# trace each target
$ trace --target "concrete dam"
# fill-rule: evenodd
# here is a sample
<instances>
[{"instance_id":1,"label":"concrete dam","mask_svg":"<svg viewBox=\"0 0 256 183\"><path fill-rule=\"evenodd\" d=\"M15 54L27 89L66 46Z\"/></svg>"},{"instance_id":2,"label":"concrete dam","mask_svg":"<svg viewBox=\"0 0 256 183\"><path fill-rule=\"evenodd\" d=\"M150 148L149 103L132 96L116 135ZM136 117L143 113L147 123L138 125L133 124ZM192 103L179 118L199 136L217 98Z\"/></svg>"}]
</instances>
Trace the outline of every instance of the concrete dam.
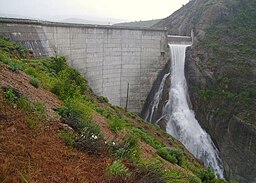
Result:
<instances>
[{"instance_id":1,"label":"concrete dam","mask_svg":"<svg viewBox=\"0 0 256 183\"><path fill-rule=\"evenodd\" d=\"M147 96L158 73L163 68L167 61L164 57L167 55L167 31L158 29L134 28L93 25L71 24L21 19L16 19L0 18L0 35L7 37L14 41L23 45L27 48L33 50L35 57L45 57L49 56L62 55L66 57L69 65L79 70L86 78L90 86L97 95L101 95L107 97L112 104L125 107L127 91L127 83L130 87L129 94L128 110L137 113L141 111Z\"/></svg>"}]
</instances>

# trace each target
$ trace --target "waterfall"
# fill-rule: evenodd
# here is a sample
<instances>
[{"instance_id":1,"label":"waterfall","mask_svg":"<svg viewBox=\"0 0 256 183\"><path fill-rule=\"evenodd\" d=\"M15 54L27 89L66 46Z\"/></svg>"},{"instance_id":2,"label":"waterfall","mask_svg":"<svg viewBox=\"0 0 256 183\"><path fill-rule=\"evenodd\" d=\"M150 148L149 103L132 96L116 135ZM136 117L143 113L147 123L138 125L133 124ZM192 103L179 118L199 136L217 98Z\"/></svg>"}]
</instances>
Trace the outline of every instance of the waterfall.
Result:
<instances>
[{"instance_id":1,"label":"waterfall","mask_svg":"<svg viewBox=\"0 0 256 183\"><path fill-rule=\"evenodd\" d=\"M220 158L218 150L215 146L211 138L201 127L195 117L194 111L190 109L188 103L188 98L187 86L184 72L185 54L186 49L189 45L184 45L170 44L171 53L172 57L171 61L172 61L170 72L171 74L171 85L169 89L169 99L165 105L162 110L162 114L167 122L166 130L169 134L173 136L178 140L197 158L203 161L205 166L210 167L215 173L218 178L223 178L223 173L224 169ZM162 81L158 90L155 95L153 100L150 105L147 112L147 120L152 122L152 116L158 107L159 103L163 90L163 86L162 86L165 81L167 76L165 75Z\"/></svg>"}]
</instances>

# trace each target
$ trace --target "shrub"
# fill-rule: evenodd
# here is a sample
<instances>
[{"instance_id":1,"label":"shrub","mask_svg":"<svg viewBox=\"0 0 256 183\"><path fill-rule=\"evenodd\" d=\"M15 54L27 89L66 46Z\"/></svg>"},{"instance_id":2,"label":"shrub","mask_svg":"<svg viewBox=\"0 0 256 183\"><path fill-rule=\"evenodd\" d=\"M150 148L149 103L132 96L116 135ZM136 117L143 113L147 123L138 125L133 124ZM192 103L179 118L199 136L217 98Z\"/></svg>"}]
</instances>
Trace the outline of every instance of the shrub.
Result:
<instances>
[{"instance_id":1,"label":"shrub","mask_svg":"<svg viewBox=\"0 0 256 183\"><path fill-rule=\"evenodd\" d=\"M44 119L46 117L45 114L45 105L44 104L39 102L35 102L34 105L34 113L39 117Z\"/></svg>"},{"instance_id":2,"label":"shrub","mask_svg":"<svg viewBox=\"0 0 256 183\"><path fill-rule=\"evenodd\" d=\"M64 118L65 119L67 124L73 128L74 130L78 131L82 129L88 125L91 122L93 113L92 109L87 106L79 101L80 99L78 98L76 99L67 99L65 102L63 107L58 109L57 110L60 116Z\"/></svg>"},{"instance_id":3,"label":"shrub","mask_svg":"<svg viewBox=\"0 0 256 183\"><path fill-rule=\"evenodd\" d=\"M11 102L15 102L18 98L14 92L15 91L11 88L7 88L9 89L6 89L5 94L5 98Z\"/></svg>"},{"instance_id":4,"label":"shrub","mask_svg":"<svg viewBox=\"0 0 256 183\"><path fill-rule=\"evenodd\" d=\"M124 124L125 125L123 120L121 119L115 118L111 120L109 126L110 129L115 133L116 133L124 128Z\"/></svg>"},{"instance_id":5,"label":"shrub","mask_svg":"<svg viewBox=\"0 0 256 183\"><path fill-rule=\"evenodd\" d=\"M110 178L122 177L127 176L128 170L129 172L128 168L127 168L122 164L120 160L118 160L114 161L107 169L107 172Z\"/></svg>"},{"instance_id":6,"label":"shrub","mask_svg":"<svg viewBox=\"0 0 256 183\"><path fill-rule=\"evenodd\" d=\"M19 97L21 98L18 98L17 102L18 106L22 108L25 112L29 112L33 109L32 108L30 101L28 101L28 99L24 97Z\"/></svg>"},{"instance_id":7,"label":"shrub","mask_svg":"<svg viewBox=\"0 0 256 183\"><path fill-rule=\"evenodd\" d=\"M202 182L205 183L216 183L217 181L215 175L211 169L209 168L205 169L203 169L198 172L198 175Z\"/></svg>"},{"instance_id":8,"label":"shrub","mask_svg":"<svg viewBox=\"0 0 256 183\"><path fill-rule=\"evenodd\" d=\"M71 145L69 146L75 147L75 143L76 145L75 140L75 136L73 132L69 131L60 131L59 136L64 139L65 143L67 144L65 145Z\"/></svg>"},{"instance_id":9,"label":"shrub","mask_svg":"<svg viewBox=\"0 0 256 183\"><path fill-rule=\"evenodd\" d=\"M50 63L50 67L57 73L58 73L64 69L67 68L66 60L65 57L61 56L57 56L55 57L51 57Z\"/></svg>"},{"instance_id":10,"label":"shrub","mask_svg":"<svg viewBox=\"0 0 256 183\"><path fill-rule=\"evenodd\" d=\"M102 149L104 148L104 144L101 132L100 133L100 129L98 125L93 123L87 123L86 127L80 130L79 135L76 140L77 149L95 154L100 154Z\"/></svg>"},{"instance_id":11,"label":"shrub","mask_svg":"<svg viewBox=\"0 0 256 183\"><path fill-rule=\"evenodd\" d=\"M162 164L158 161L156 162L143 162L138 165L138 169L136 170L137 174L139 174L141 177L141 181L142 179L144 183L150 182L151 183L166 183L166 176L164 170L163 164Z\"/></svg>"},{"instance_id":12,"label":"shrub","mask_svg":"<svg viewBox=\"0 0 256 183\"><path fill-rule=\"evenodd\" d=\"M97 99L102 103L108 103L109 101L107 97L102 96L98 96Z\"/></svg>"},{"instance_id":13,"label":"shrub","mask_svg":"<svg viewBox=\"0 0 256 183\"><path fill-rule=\"evenodd\" d=\"M124 138L121 139L121 141L113 141L108 144L111 151L114 155L120 158L125 158L131 160L132 162L136 162L140 159L141 155L141 150L138 145L138 140L135 135L134 137L133 135L128 133L128 134L125 135Z\"/></svg>"},{"instance_id":14,"label":"shrub","mask_svg":"<svg viewBox=\"0 0 256 183\"><path fill-rule=\"evenodd\" d=\"M137 127L133 127L132 130L132 132L138 136L144 141L151 146L156 149L158 149L164 146L163 145L160 141L159 141L150 135L146 133Z\"/></svg>"},{"instance_id":15,"label":"shrub","mask_svg":"<svg viewBox=\"0 0 256 183\"><path fill-rule=\"evenodd\" d=\"M188 177L189 183L201 183L200 177L199 179L197 176L196 176L190 173L189 172Z\"/></svg>"},{"instance_id":16,"label":"shrub","mask_svg":"<svg viewBox=\"0 0 256 183\"><path fill-rule=\"evenodd\" d=\"M10 70L14 72L18 72L18 70L21 70L21 66L16 63L12 61L9 61L8 64Z\"/></svg>"},{"instance_id":17,"label":"shrub","mask_svg":"<svg viewBox=\"0 0 256 183\"><path fill-rule=\"evenodd\" d=\"M29 67L30 68L26 68L24 71L26 74L32 76L36 78L37 77L37 73L36 72L33 68Z\"/></svg>"},{"instance_id":18,"label":"shrub","mask_svg":"<svg viewBox=\"0 0 256 183\"><path fill-rule=\"evenodd\" d=\"M177 164L178 162L178 161L171 153L171 152L170 148L166 147L163 147L157 150L157 154L163 158L164 159L172 163L173 163Z\"/></svg>"},{"instance_id":19,"label":"shrub","mask_svg":"<svg viewBox=\"0 0 256 183\"><path fill-rule=\"evenodd\" d=\"M29 82L30 84L36 88L38 88L40 84L38 83L40 83L38 79L32 78Z\"/></svg>"}]
</instances>

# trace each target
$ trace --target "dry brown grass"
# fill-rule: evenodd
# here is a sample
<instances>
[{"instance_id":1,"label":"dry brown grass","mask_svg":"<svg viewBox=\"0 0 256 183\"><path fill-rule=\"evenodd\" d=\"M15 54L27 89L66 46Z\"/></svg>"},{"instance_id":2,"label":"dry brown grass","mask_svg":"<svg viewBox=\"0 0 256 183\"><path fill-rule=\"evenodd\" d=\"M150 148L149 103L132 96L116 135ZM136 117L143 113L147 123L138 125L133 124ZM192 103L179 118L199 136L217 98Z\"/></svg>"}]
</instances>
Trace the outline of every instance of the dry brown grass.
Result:
<instances>
[{"instance_id":1,"label":"dry brown grass","mask_svg":"<svg viewBox=\"0 0 256 183\"><path fill-rule=\"evenodd\" d=\"M48 125L42 122L37 118L27 114L16 108L11 104L5 101L2 95L0 97L0 182L22 182L24 177L27 181L32 182L105 182L106 177L105 173L106 167L113 161L109 158L104 156L99 157L89 154L83 152L79 152L65 145L56 132L58 129L58 121L52 122ZM27 124L27 119L32 117L36 121L36 125L32 127Z\"/></svg>"}]
</instances>

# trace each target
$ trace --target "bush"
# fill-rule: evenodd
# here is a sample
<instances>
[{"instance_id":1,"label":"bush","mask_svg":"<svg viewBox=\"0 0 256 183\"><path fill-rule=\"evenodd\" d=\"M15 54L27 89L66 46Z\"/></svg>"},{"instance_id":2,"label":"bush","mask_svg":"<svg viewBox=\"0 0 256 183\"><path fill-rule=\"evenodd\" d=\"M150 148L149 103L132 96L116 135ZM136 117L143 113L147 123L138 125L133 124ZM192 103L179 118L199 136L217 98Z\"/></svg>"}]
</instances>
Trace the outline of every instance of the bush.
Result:
<instances>
[{"instance_id":1,"label":"bush","mask_svg":"<svg viewBox=\"0 0 256 183\"><path fill-rule=\"evenodd\" d=\"M110 178L123 177L127 176L128 170L129 172L128 168L127 168L122 164L120 160L116 160L118 161L114 161L107 169L107 172Z\"/></svg>"},{"instance_id":2,"label":"bush","mask_svg":"<svg viewBox=\"0 0 256 183\"><path fill-rule=\"evenodd\" d=\"M163 147L157 150L157 154L163 158L164 159L172 163L173 163L177 164L178 162L178 161L171 153L171 152L170 148L166 147Z\"/></svg>"},{"instance_id":3,"label":"bush","mask_svg":"<svg viewBox=\"0 0 256 183\"><path fill-rule=\"evenodd\" d=\"M75 143L76 145L75 141L75 137L74 133L73 133L69 131L60 131L59 136L64 139L64 140L66 144L67 145L71 145L69 146L75 147Z\"/></svg>"},{"instance_id":4,"label":"bush","mask_svg":"<svg viewBox=\"0 0 256 183\"><path fill-rule=\"evenodd\" d=\"M30 84L36 88L38 88L40 84L38 83L40 83L38 79L32 78L29 82Z\"/></svg>"},{"instance_id":5,"label":"bush","mask_svg":"<svg viewBox=\"0 0 256 183\"><path fill-rule=\"evenodd\" d=\"M58 73L66 68L67 68L66 60L65 57L61 56L57 56L55 57L51 57L50 64L50 68L51 68L57 73Z\"/></svg>"},{"instance_id":6,"label":"bush","mask_svg":"<svg viewBox=\"0 0 256 183\"><path fill-rule=\"evenodd\" d=\"M133 127L132 130L132 132L138 136L144 141L151 146L156 149L158 149L164 146L163 145L160 141L159 141L147 133L146 133L137 127Z\"/></svg>"},{"instance_id":7,"label":"bush","mask_svg":"<svg viewBox=\"0 0 256 183\"><path fill-rule=\"evenodd\" d=\"M21 70L21 66L18 64L12 61L9 61L8 64L10 70L14 72L18 72L18 70Z\"/></svg>"},{"instance_id":8,"label":"bush","mask_svg":"<svg viewBox=\"0 0 256 183\"><path fill-rule=\"evenodd\" d=\"M7 88L5 92L5 98L11 102L13 102L17 101L18 98L14 92L15 91L11 88Z\"/></svg>"},{"instance_id":9,"label":"bush","mask_svg":"<svg viewBox=\"0 0 256 183\"><path fill-rule=\"evenodd\" d=\"M37 73L36 72L33 68L29 67L30 68L27 68L23 71L28 75L33 76L35 79L37 77Z\"/></svg>"},{"instance_id":10,"label":"bush","mask_svg":"<svg viewBox=\"0 0 256 183\"><path fill-rule=\"evenodd\" d=\"M138 145L138 140L135 135L134 137L133 135L128 133L128 134L125 135L124 138L121 139L121 141L113 141L108 144L110 149L113 154L119 158L125 158L131 160L132 162L136 162L140 159L141 155L141 150Z\"/></svg>"},{"instance_id":11,"label":"bush","mask_svg":"<svg viewBox=\"0 0 256 183\"><path fill-rule=\"evenodd\" d=\"M18 106L22 108L25 112L31 112L32 108L30 101L28 101L28 99L24 97L19 97L21 98L18 98L17 102Z\"/></svg>"},{"instance_id":12,"label":"bush","mask_svg":"<svg viewBox=\"0 0 256 183\"><path fill-rule=\"evenodd\" d=\"M125 125L123 120L121 119L115 118L111 120L110 123L109 128L115 133L116 133L124 128L124 124Z\"/></svg>"},{"instance_id":13,"label":"bush","mask_svg":"<svg viewBox=\"0 0 256 183\"><path fill-rule=\"evenodd\" d=\"M203 183L215 183L217 182L214 172L209 168L205 169L203 169L198 172L198 175Z\"/></svg>"},{"instance_id":14,"label":"bush","mask_svg":"<svg viewBox=\"0 0 256 183\"><path fill-rule=\"evenodd\" d=\"M101 154L101 150L104 148L104 144L102 135L100 129L98 125L93 123L87 123L87 124L81 131L80 129L79 135L76 140L77 149L91 153L96 154Z\"/></svg>"},{"instance_id":15,"label":"bush","mask_svg":"<svg viewBox=\"0 0 256 183\"><path fill-rule=\"evenodd\" d=\"M166 183L166 176L164 170L163 163L162 165L159 161L157 162L145 162L141 163L138 165L138 169L136 171L141 177L142 182L145 183Z\"/></svg>"},{"instance_id":16,"label":"bush","mask_svg":"<svg viewBox=\"0 0 256 183\"><path fill-rule=\"evenodd\" d=\"M97 99L102 103L108 103L109 101L107 97L102 96L98 96Z\"/></svg>"},{"instance_id":17,"label":"bush","mask_svg":"<svg viewBox=\"0 0 256 183\"><path fill-rule=\"evenodd\" d=\"M58 109L57 110L60 116L64 118L65 119L67 124L73 128L74 130L78 131L82 129L88 125L90 123L91 123L93 113L92 109L87 106L79 101L80 99L78 98L76 99L67 99L65 102L63 107Z\"/></svg>"},{"instance_id":18,"label":"bush","mask_svg":"<svg viewBox=\"0 0 256 183\"><path fill-rule=\"evenodd\" d=\"M201 183L200 177L199 179L198 177L194 175L189 173L188 176L189 183Z\"/></svg>"},{"instance_id":19,"label":"bush","mask_svg":"<svg viewBox=\"0 0 256 183\"><path fill-rule=\"evenodd\" d=\"M39 102L35 102L34 105L34 113L39 117L43 119L46 117L45 114L45 105L44 104Z\"/></svg>"}]
</instances>

